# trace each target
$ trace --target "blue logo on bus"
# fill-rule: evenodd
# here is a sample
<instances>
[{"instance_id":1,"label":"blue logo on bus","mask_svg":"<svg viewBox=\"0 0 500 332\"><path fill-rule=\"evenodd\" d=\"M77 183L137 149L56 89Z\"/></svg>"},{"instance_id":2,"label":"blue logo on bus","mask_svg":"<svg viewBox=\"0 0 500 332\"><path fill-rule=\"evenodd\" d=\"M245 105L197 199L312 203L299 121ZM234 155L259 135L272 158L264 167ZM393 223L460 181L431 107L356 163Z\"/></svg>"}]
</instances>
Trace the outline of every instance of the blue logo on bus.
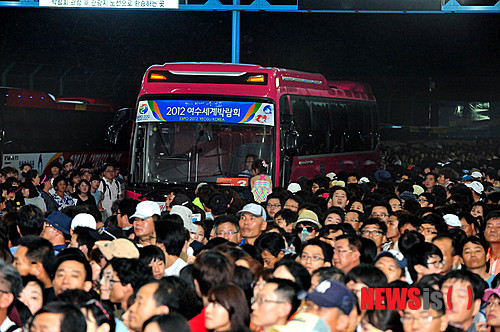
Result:
<instances>
[{"instance_id":1,"label":"blue logo on bus","mask_svg":"<svg viewBox=\"0 0 500 332\"><path fill-rule=\"evenodd\" d=\"M266 105L263 110L264 113L269 115L270 114L272 113L272 109L270 105Z\"/></svg>"},{"instance_id":2,"label":"blue logo on bus","mask_svg":"<svg viewBox=\"0 0 500 332\"><path fill-rule=\"evenodd\" d=\"M139 114L143 115L147 113L148 112L148 108L145 104L144 106L140 107L139 112Z\"/></svg>"}]
</instances>

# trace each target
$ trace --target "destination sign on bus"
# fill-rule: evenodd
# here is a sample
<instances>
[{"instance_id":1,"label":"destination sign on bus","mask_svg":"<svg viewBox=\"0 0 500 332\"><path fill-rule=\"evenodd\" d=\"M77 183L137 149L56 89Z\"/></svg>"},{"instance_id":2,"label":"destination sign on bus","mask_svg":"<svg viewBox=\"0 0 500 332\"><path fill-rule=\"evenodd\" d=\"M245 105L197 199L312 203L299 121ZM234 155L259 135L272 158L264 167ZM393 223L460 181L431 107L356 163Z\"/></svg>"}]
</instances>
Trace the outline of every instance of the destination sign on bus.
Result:
<instances>
[{"instance_id":1,"label":"destination sign on bus","mask_svg":"<svg viewBox=\"0 0 500 332\"><path fill-rule=\"evenodd\" d=\"M138 122L205 122L228 123L260 124L261 125L274 126L274 105L270 103L232 101L182 100L148 100L139 102L136 120Z\"/></svg>"}]
</instances>

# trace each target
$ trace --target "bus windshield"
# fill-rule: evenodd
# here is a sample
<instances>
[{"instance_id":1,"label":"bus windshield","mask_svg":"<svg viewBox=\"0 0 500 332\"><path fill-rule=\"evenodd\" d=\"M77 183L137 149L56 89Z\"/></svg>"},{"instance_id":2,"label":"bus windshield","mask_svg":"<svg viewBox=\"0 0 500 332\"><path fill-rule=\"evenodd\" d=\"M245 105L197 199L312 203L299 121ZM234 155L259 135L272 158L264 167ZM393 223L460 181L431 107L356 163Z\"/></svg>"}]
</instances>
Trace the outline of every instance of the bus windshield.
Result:
<instances>
[{"instance_id":1,"label":"bus windshield","mask_svg":"<svg viewBox=\"0 0 500 332\"><path fill-rule=\"evenodd\" d=\"M250 121L243 122L236 120L223 122L214 118L186 117L180 118L186 122L178 121L179 118L171 118L162 111L158 111L159 119L144 119L144 113L139 106L138 115L142 120L136 124L131 174L133 183L193 183L202 181L216 183L244 186L248 184L248 180L251 175L246 164L247 158L251 160L262 159L266 160L269 165L268 174L273 174L273 160L275 160L275 127L268 124L260 124ZM168 121L172 119L177 121Z\"/></svg>"}]
</instances>

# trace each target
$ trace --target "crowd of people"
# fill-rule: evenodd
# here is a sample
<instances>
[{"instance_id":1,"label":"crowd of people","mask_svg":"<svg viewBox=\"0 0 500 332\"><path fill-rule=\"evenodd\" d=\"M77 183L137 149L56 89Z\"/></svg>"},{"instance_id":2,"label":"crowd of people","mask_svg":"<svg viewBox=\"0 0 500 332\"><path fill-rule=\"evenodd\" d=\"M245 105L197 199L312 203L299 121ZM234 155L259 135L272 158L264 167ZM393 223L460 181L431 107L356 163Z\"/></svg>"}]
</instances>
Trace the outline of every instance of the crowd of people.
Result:
<instances>
[{"instance_id":1,"label":"crowd of people","mask_svg":"<svg viewBox=\"0 0 500 332\"><path fill-rule=\"evenodd\" d=\"M252 162L250 187L241 191L200 182L193 194L174 187L165 194L165 202L141 201L124 197L125 183L119 174L119 164L110 161L97 171L90 165L51 165L51 176L42 178L26 164L19 171L10 167L0 170L1 189L0 258L0 331L131 331L218 331L331 331L335 332L356 331L500 331L500 206L500 178L495 155L466 162L459 150L426 155L417 148L413 150L394 148L383 149L384 166L369 176L342 172L297 179L286 187L252 189L269 183L265 161L256 158ZM380 295L395 292L403 295L396 309L388 298L380 300ZM419 158L408 159L409 151Z\"/></svg>"}]
</instances>

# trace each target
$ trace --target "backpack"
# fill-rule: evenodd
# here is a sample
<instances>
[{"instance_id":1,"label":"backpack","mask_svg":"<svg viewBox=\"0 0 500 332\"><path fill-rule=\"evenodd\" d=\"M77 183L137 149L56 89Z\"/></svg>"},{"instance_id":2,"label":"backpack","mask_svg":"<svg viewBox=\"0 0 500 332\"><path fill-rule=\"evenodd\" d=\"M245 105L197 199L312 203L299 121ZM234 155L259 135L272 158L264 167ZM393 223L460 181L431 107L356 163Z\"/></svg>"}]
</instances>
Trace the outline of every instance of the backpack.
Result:
<instances>
[{"instance_id":1,"label":"backpack","mask_svg":"<svg viewBox=\"0 0 500 332\"><path fill-rule=\"evenodd\" d=\"M101 179L101 183L103 184L103 189L102 196L104 199L106 191L108 189L109 185L107 183L104 179ZM118 193L120 190L119 184L118 180L115 179L115 184L117 188ZM111 189L110 192L110 199L114 199L111 196Z\"/></svg>"}]
</instances>

